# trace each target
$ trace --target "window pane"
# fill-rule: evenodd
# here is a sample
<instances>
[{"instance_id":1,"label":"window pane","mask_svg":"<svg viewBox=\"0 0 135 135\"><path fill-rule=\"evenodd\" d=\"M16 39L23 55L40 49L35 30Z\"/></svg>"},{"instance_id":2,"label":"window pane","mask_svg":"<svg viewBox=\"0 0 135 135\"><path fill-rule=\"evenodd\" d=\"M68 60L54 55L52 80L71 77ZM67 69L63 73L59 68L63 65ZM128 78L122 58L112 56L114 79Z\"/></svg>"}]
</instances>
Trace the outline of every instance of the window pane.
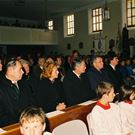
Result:
<instances>
[{"instance_id":1,"label":"window pane","mask_svg":"<svg viewBox=\"0 0 135 135\"><path fill-rule=\"evenodd\" d=\"M98 17L96 17L96 22L98 22Z\"/></svg>"},{"instance_id":2,"label":"window pane","mask_svg":"<svg viewBox=\"0 0 135 135\"><path fill-rule=\"evenodd\" d=\"M131 9L128 9L128 17L131 17Z\"/></svg>"},{"instance_id":3,"label":"window pane","mask_svg":"<svg viewBox=\"0 0 135 135\"><path fill-rule=\"evenodd\" d=\"M132 25L131 24L131 18L128 18L128 26Z\"/></svg>"},{"instance_id":4,"label":"window pane","mask_svg":"<svg viewBox=\"0 0 135 135\"><path fill-rule=\"evenodd\" d=\"M74 34L74 29L72 29L72 34Z\"/></svg>"},{"instance_id":5,"label":"window pane","mask_svg":"<svg viewBox=\"0 0 135 135\"><path fill-rule=\"evenodd\" d=\"M92 13L93 16L95 16L95 10L93 10Z\"/></svg>"},{"instance_id":6,"label":"window pane","mask_svg":"<svg viewBox=\"0 0 135 135\"><path fill-rule=\"evenodd\" d=\"M93 17L93 23L97 22L95 21L95 17Z\"/></svg>"},{"instance_id":7,"label":"window pane","mask_svg":"<svg viewBox=\"0 0 135 135\"><path fill-rule=\"evenodd\" d=\"M102 16L99 17L99 22L102 22Z\"/></svg>"},{"instance_id":8,"label":"window pane","mask_svg":"<svg viewBox=\"0 0 135 135\"><path fill-rule=\"evenodd\" d=\"M133 17L132 21L132 25L135 25L135 17Z\"/></svg>"},{"instance_id":9,"label":"window pane","mask_svg":"<svg viewBox=\"0 0 135 135\"><path fill-rule=\"evenodd\" d=\"M135 0L132 0L132 7L135 7Z\"/></svg>"},{"instance_id":10,"label":"window pane","mask_svg":"<svg viewBox=\"0 0 135 135\"><path fill-rule=\"evenodd\" d=\"M131 0L127 0L127 8L131 8Z\"/></svg>"},{"instance_id":11,"label":"window pane","mask_svg":"<svg viewBox=\"0 0 135 135\"><path fill-rule=\"evenodd\" d=\"M72 14L72 21L74 21L74 16Z\"/></svg>"},{"instance_id":12,"label":"window pane","mask_svg":"<svg viewBox=\"0 0 135 135\"><path fill-rule=\"evenodd\" d=\"M74 22L72 22L72 26L74 29Z\"/></svg>"},{"instance_id":13,"label":"window pane","mask_svg":"<svg viewBox=\"0 0 135 135\"><path fill-rule=\"evenodd\" d=\"M132 15L135 16L135 8L133 8L132 11Z\"/></svg>"},{"instance_id":14,"label":"window pane","mask_svg":"<svg viewBox=\"0 0 135 135\"><path fill-rule=\"evenodd\" d=\"M101 31L102 27L102 23L99 24L99 28Z\"/></svg>"},{"instance_id":15,"label":"window pane","mask_svg":"<svg viewBox=\"0 0 135 135\"><path fill-rule=\"evenodd\" d=\"M99 24L97 24L97 30L99 30Z\"/></svg>"},{"instance_id":16,"label":"window pane","mask_svg":"<svg viewBox=\"0 0 135 135\"><path fill-rule=\"evenodd\" d=\"M52 21L48 21L48 28L49 30L53 30L53 21L51 20Z\"/></svg>"},{"instance_id":17,"label":"window pane","mask_svg":"<svg viewBox=\"0 0 135 135\"><path fill-rule=\"evenodd\" d=\"M70 30L68 28L68 36L70 34Z\"/></svg>"},{"instance_id":18,"label":"window pane","mask_svg":"<svg viewBox=\"0 0 135 135\"><path fill-rule=\"evenodd\" d=\"M101 14L101 7L99 10L99 14Z\"/></svg>"},{"instance_id":19,"label":"window pane","mask_svg":"<svg viewBox=\"0 0 135 135\"><path fill-rule=\"evenodd\" d=\"M69 28L69 23L67 23L67 28Z\"/></svg>"},{"instance_id":20,"label":"window pane","mask_svg":"<svg viewBox=\"0 0 135 135\"><path fill-rule=\"evenodd\" d=\"M93 31L96 31L96 25L94 23L93 27Z\"/></svg>"},{"instance_id":21,"label":"window pane","mask_svg":"<svg viewBox=\"0 0 135 135\"><path fill-rule=\"evenodd\" d=\"M98 9L96 9L96 15L98 15Z\"/></svg>"}]
</instances>

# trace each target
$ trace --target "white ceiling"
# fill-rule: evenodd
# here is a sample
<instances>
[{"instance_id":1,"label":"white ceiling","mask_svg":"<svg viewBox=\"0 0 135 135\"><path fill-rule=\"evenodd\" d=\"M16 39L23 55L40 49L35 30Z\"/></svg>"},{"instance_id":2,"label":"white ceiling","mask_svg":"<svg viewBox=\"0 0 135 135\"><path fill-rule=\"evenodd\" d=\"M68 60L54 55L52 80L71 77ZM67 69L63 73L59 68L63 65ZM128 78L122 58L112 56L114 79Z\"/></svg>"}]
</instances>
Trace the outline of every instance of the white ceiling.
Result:
<instances>
[{"instance_id":1,"label":"white ceiling","mask_svg":"<svg viewBox=\"0 0 135 135\"><path fill-rule=\"evenodd\" d=\"M101 3L105 3L105 0L0 0L0 16L2 17L17 18L33 20L40 20L48 18L49 19L64 13L70 11L78 10L82 8L90 6L94 4ZM107 0L107 2L113 1L111 0Z\"/></svg>"}]
</instances>

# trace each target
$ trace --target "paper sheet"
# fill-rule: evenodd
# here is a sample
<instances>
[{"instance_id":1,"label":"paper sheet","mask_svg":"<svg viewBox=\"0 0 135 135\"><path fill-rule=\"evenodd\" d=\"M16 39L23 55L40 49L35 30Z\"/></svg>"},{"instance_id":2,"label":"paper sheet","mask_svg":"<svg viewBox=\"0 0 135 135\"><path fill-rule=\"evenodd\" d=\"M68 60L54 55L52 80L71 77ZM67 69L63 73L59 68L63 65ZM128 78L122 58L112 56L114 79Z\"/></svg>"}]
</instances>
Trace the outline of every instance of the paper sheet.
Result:
<instances>
[{"instance_id":1,"label":"paper sheet","mask_svg":"<svg viewBox=\"0 0 135 135\"><path fill-rule=\"evenodd\" d=\"M0 129L0 134L7 132L1 128Z\"/></svg>"},{"instance_id":2,"label":"paper sheet","mask_svg":"<svg viewBox=\"0 0 135 135\"><path fill-rule=\"evenodd\" d=\"M66 112L60 111L54 111L52 112L46 114L46 115L48 118L53 117L57 115L65 113Z\"/></svg>"}]
</instances>

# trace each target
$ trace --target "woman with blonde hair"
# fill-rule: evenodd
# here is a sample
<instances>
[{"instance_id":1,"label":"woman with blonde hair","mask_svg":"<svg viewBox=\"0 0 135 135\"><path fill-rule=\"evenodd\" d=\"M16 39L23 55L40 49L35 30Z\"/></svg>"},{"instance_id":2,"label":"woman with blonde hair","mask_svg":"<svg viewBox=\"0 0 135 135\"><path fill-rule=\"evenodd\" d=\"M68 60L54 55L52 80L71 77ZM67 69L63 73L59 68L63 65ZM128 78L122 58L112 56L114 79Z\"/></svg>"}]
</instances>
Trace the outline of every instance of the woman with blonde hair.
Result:
<instances>
[{"instance_id":1,"label":"woman with blonde hair","mask_svg":"<svg viewBox=\"0 0 135 135\"><path fill-rule=\"evenodd\" d=\"M37 96L38 106L42 107L43 108L45 112L50 112L56 110L60 110L65 109L66 105L65 106L63 95L65 95L61 93L63 93L62 84L58 79L57 81L58 76L58 72L59 74L57 67L54 63L45 63L43 67L43 70L41 74L39 84L38 82L38 87Z\"/></svg>"}]
</instances>

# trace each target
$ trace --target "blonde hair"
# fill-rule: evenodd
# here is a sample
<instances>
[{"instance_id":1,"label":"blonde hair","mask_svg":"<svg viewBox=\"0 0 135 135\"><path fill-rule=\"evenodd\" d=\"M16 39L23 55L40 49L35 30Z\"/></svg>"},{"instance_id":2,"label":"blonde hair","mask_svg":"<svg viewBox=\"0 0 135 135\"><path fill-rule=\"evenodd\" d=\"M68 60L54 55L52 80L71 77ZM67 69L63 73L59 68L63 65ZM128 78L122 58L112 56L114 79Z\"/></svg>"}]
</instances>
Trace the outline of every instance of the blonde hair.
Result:
<instances>
[{"instance_id":1,"label":"blonde hair","mask_svg":"<svg viewBox=\"0 0 135 135\"><path fill-rule=\"evenodd\" d=\"M52 63L46 62L43 67L43 70L41 74L41 78L50 78L54 67L56 67L56 64Z\"/></svg>"},{"instance_id":2,"label":"blonde hair","mask_svg":"<svg viewBox=\"0 0 135 135\"><path fill-rule=\"evenodd\" d=\"M41 122L42 125L44 125L46 117L44 112L42 108L29 107L27 108L21 113L20 120L19 121L21 126L25 123L29 123L37 121L37 122Z\"/></svg>"},{"instance_id":3,"label":"blonde hair","mask_svg":"<svg viewBox=\"0 0 135 135\"><path fill-rule=\"evenodd\" d=\"M98 97L100 98L105 94L109 94L114 87L113 86L113 85L107 82L100 82L96 90Z\"/></svg>"}]
</instances>

